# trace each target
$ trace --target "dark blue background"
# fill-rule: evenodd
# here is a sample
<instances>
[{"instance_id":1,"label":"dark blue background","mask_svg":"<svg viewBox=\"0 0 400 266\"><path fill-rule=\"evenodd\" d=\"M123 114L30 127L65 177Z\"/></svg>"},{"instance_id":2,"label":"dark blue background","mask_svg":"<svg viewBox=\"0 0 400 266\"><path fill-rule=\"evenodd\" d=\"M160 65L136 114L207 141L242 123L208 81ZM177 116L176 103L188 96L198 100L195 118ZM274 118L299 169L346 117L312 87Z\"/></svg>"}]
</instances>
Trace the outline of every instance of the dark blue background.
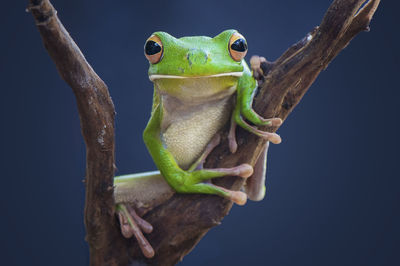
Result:
<instances>
[{"instance_id":1,"label":"dark blue background","mask_svg":"<svg viewBox=\"0 0 400 266\"><path fill-rule=\"evenodd\" d=\"M383 1L372 22L370 33L361 33L318 78L302 101L279 130L284 143L270 148L266 200L243 207L234 207L221 225L208 233L191 254L184 258L182 265L313 265L400 265L400 220L398 110L400 96L398 83L400 63L398 21L394 16L400 6L399 1ZM85 152L74 97L71 90L60 78L41 41L31 15L24 12L28 1L9 1L2 3L0 55L1 99L1 170L2 174L0 234L1 244L0 254L3 265L88 265L88 251L83 223ZM215 35L228 28L236 28L246 37L249 44L249 55L258 54L273 60L320 22L331 0L237 1L136 1L54 0L59 16L94 68L108 85L116 107L116 155L119 174L153 170L154 165L142 142L141 133L149 117L152 98L152 86L146 75L148 64L143 54L143 42L153 31L164 30L177 37L189 35Z\"/></svg>"}]
</instances>

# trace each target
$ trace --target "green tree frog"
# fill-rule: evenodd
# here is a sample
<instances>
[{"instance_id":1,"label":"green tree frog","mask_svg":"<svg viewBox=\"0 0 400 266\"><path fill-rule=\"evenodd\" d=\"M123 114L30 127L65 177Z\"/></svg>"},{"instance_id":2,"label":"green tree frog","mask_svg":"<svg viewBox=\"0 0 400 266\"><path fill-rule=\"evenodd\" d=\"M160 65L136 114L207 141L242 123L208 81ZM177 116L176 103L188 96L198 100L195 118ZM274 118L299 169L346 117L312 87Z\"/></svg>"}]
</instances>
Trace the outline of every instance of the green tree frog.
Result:
<instances>
[{"instance_id":1,"label":"green tree frog","mask_svg":"<svg viewBox=\"0 0 400 266\"><path fill-rule=\"evenodd\" d=\"M219 132L230 121L229 146L231 152L235 152L237 147L235 136L235 129L237 125L273 143L280 143L281 139L277 134L258 130L257 126L269 125L278 126L283 122L278 118L264 119L252 110L253 97L256 91L257 83L244 59L248 49L246 39L235 30L226 30L213 38L201 36L176 38L165 32L155 32L146 41L144 49L145 55L150 64L148 72L149 78L154 84L154 92L151 116L143 135L144 141L159 171L115 177L115 196L122 232L125 237L135 236L146 257L152 257L154 252L151 246L143 236L142 231L151 233L152 227L139 216L169 198L174 193L195 193L219 195L241 205L245 204L247 197L252 200L261 200L265 193L266 150L260 157L254 168L246 163L232 168L203 169L203 163L207 155L219 142ZM243 191L233 191L214 185L210 180L225 176L239 176L248 179Z\"/></svg>"}]
</instances>

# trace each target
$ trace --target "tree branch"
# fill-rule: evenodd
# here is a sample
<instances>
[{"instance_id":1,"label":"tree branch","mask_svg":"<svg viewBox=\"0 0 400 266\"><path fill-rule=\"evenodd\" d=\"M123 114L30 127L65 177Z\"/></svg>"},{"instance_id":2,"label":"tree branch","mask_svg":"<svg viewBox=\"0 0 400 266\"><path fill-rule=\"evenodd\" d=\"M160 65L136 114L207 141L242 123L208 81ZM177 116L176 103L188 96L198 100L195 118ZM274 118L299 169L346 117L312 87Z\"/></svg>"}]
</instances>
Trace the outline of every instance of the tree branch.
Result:
<instances>
[{"instance_id":1,"label":"tree branch","mask_svg":"<svg viewBox=\"0 0 400 266\"><path fill-rule=\"evenodd\" d=\"M103 255L107 253L113 238L119 237L118 231L115 226L113 190L114 164L114 107L106 85L94 71L88 63L79 49L57 17L56 11L48 0L31 0L28 9L32 12L46 49L55 63L60 75L71 87L76 97L83 136L85 140L87 153L86 160L86 188L85 221L88 242L90 247L91 261L93 265L99 265L105 262Z\"/></svg>"},{"instance_id":2,"label":"tree branch","mask_svg":"<svg viewBox=\"0 0 400 266\"><path fill-rule=\"evenodd\" d=\"M326 13L320 26L312 31L303 39L291 47L279 58L270 67L258 94L255 98L254 109L264 117L279 117L284 120L298 103L319 74L350 41L356 35L367 28L374 12L379 4L379 0L368 1L361 11L356 13L365 0L336 0L331 5ZM219 224L232 206L231 202L216 196L194 195L175 195L169 201L148 213L144 218L154 226L155 230L148 238L156 252L156 256L152 259L146 259L141 256L141 252L137 246L131 256L138 262L157 265L171 265L176 263L186 255L211 228ZM230 154L226 140L211 153L206 162L206 168L225 167L230 167L246 162L254 165L258 157L264 149L265 141L245 131L238 128L237 137L239 147L235 154ZM231 189L239 189L244 183L244 179L233 177L217 179L215 183ZM274 133L278 128L264 128Z\"/></svg>"},{"instance_id":3,"label":"tree branch","mask_svg":"<svg viewBox=\"0 0 400 266\"><path fill-rule=\"evenodd\" d=\"M122 237L115 222L112 182L114 174L114 108L107 87L90 66L57 17L56 12L48 0L30 0L30 5L28 9L32 12L46 48L55 63L61 76L72 88L76 97L81 121L82 133L86 142L87 154L86 183L87 183L85 221L92 265L126 265L134 263L173 265L183 258L211 228L219 224L232 206L231 202L216 196L175 194L171 199L147 213L144 218L154 226L154 232L147 237L157 255L152 259L144 258L135 240ZM367 29L380 0L335 0L328 9L320 25L311 32L303 39L291 47L269 67L254 103L254 109L264 117L279 117L284 120L299 102L318 75L349 42L360 32ZM238 128L237 138L239 146L235 155L229 152L226 138L209 156L206 163L206 168L230 167L246 162L254 165L265 145L265 141ZM227 177L214 182L220 185L233 189L239 189L243 184L243 178ZM263 128L272 132L278 128Z\"/></svg>"}]
</instances>

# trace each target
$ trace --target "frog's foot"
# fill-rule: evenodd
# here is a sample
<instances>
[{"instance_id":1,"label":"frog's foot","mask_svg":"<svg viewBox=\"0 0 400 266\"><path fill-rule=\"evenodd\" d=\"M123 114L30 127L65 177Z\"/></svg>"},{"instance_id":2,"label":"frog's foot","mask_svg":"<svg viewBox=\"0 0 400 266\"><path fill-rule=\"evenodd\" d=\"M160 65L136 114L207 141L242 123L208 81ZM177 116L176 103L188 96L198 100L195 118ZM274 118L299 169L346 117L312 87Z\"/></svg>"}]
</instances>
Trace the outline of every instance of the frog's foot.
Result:
<instances>
[{"instance_id":1,"label":"frog's foot","mask_svg":"<svg viewBox=\"0 0 400 266\"><path fill-rule=\"evenodd\" d=\"M246 204L247 200L247 194L241 191L235 191L229 190L219 186L217 186L213 185L217 188L225 192L228 196L226 196L226 198L237 204L242 206Z\"/></svg>"},{"instance_id":2,"label":"frog's foot","mask_svg":"<svg viewBox=\"0 0 400 266\"><path fill-rule=\"evenodd\" d=\"M244 178L250 177L253 173L253 167L248 164L242 164L232 168L224 168L206 169L198 170L191 172L185 172L187 176L183 177L184 182L179 184L174 187L177 192L184 193L190 193L211 194L218 195L228 199L234 202L239 205L244 205L247 200L247 195L240 191L234 191L215 185L211 183L203 183L211 179L226 176L238 176Z\"/></svg>"},{"instance_id":3,"label":"frog's foot","mask_svg":"<svg viewBox=\"0 0 400 266\"><path fill-rule=\"evenodd\" d=\"M236 126L239 125L246 130L275 144L281 143L281 137L277 134L264 131L258 129L254 126L252 126L245 121L239 112L235 112L232 117L231 122L230 128L228 136L229 148L232 153L235 153L237 149L236 133ZM267 125L271 126L276 127L280 126L282 124L282 120L279 118L264 119L254 112L253 112L257 117L258 121L256 121L256 124L261 125Z\"/></svg>"},{"instance_id":4,"label":"frog's foot","mask_svg":"<svg viewBox=\"0 0 400 266\"><path fill-rule=\"evenodd\" d=\"M116 209L120 223L120 227L122 235L126 238L130 238L133 236L135 236L141 250L142 250L143 254L146 258L152 258L155 254L154 250L150 244L144 236L142 232L147 233L151 233L153 229L152 225L138 216L134 209L124 204L120 203L116 205Z\"/></svg>"},{"instance_id":5,"label":"frog's foot","mask_svg":"<svg viewBox=\"0 0 400 266\"><path fill-rule=\"evenodd\" d=\"M280 136L277 134L264 131L258 129L254 126L249 125L244 119L240 116L240 118L235 122L243 128L256 135L274 144L278 144L282 141ZM277 119L278 119L276 124L279 125L283 122L282 121L280 118L273 118L270 120Z\"/></svg>"},{"instance_id":6,"label":"frog's foot","mask_svg":"<svg viewBox=\"0 0 400 266\"><path fill-rule=\"evenodd\" d=\"M262 77L264 74L263 70L261 67L261 63L265 62L267 61L265 57L262 57L255 55L250 58L250 68L252 69L254 78L259 81Z\"/></svg>"},{"instance_id":7,"label":"frog's foot","mask_svg":"<svg viewBox=\"0 0 400 266\"><path fill-rule=\"evenodd\" d=\"M233 116L234 121L241 126L245 123L246 123L243 118L244 116L244 118L252 123L257 126L265 126L278 127L283 123L282 119L278 118L271 118L267 119L262 117L253 110L251 106L242 106L242 108L238 108L234 111Z\"/></svg>"},{"instance_id":8,"label":"frog's foot","mask_svg":"<svg viewBox=\"0 0 400 266\"><path fill-rule=\"evenodd\" d=\"M250 66L253 72L253 77L258 81L258 85L260 85L264 82L264 78L269 72L274 64L274 63L267 61L265 57L262 57L255 55L251 57L250 62Z\"/></svg>"}]
</instances>

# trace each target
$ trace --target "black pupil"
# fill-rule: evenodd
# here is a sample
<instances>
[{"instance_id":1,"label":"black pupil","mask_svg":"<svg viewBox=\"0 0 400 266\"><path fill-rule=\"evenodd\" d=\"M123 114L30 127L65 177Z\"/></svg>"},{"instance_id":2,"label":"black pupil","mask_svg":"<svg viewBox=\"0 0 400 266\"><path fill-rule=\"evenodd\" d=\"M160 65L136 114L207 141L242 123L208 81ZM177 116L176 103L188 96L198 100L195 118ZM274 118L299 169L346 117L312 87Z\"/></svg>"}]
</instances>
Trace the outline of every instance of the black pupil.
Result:
<instances>
[{"instance_id":1,"label":"black pupil","mask_svg":"<svg viewBox=\"0 0 400 266\"><path fill-rule=\"evenodd\" d=\"M151 40L150 40L146 42L145 49L145 53L148 55L153 55L159 53L161 51L161 47L158 43Z\"/></svg>"},{"instance_id":2,"label":"black pupil","mask_svg":"<svg viewBox=\"0 0 400 266\"><path fill-rule=\"evenodd\" d=\"M247 44L245 40L241 38L242 39L237 39L236 41L231 44L231 49L232 49L239 52L245 52L247 49Z\"/></svg>"}]
</instances>

